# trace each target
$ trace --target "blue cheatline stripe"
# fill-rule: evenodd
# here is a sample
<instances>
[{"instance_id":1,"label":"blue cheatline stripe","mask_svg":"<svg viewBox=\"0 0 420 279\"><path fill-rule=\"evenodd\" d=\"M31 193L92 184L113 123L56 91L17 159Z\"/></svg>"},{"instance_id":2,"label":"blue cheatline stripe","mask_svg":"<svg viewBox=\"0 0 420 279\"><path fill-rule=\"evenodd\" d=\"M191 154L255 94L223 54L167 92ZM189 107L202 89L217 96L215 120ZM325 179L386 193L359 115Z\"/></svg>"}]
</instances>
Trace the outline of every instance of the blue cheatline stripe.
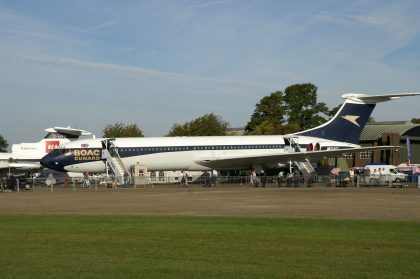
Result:
<instances>
[{"instance_id":1,"label":"blue cheatline stripe","mask_svg":"<svg viewBox=\"0 0 420 279\"><path fill-rule=\"evenodd\" d=\"M166 146L144 147L118 147L118 152L121 158L127 157L143 155L162 153L166 153L188 151L200 151L233 150L241 150L258 149L262 150L267 149L284 149L284 144L261 144L257 145L253 144L243 145L224 145L186 146ZM306 148L306 145L300 146Z\"/></svg>"}]
</instances>

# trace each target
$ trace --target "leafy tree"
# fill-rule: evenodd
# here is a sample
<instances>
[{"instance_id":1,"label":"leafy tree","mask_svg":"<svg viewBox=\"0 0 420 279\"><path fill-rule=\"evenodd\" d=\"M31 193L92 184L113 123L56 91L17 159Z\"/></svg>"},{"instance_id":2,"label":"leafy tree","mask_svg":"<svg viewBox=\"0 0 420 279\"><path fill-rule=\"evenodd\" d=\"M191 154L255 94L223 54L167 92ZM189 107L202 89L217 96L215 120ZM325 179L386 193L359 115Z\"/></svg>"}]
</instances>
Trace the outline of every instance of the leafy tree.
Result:
<instances>
[{"instance_id":1,"label":"leafy tree","mask_svg":"<svg viewBox=\"0 0 420 279\"><path fill-rule=\"evenodd\" d=\"M274 124L267 120L264 120L252 130L253 131L248 133L248 134L261 135L269 135L276 134L278 129L278 126Z\"/></svg>"},{"instance_id":2,"label":"leafy tree","mask_svg":"<svg viewBox=\"0 0 420 279\"><path fill-rule=\"evenodd\" d=\"M376 119L375 121L374 117L371 116L369 117L367 122L370 123L376 123Z\"/></svg>"},{"instance_id":3,"label":"leafy tree","mask_svg":"<svg viewBox=\"0 0 420 279\"><path fill-rule=\"evenodd\" d=\"M420 118L416 118L418 119L414 118L410 121L415 124L420 124Z\"/></svg>"},{"instance_id":4,"label":"leafy tree","mask_svg":"<svg viewBox=\"0 0 420 279\"><path fill-rule=\"evenodd\" d=\"M300 125L298 123L294 122L290 123L288 123L284 125L279 126L276 134L281 134L281 135L285 134L289 134L294 133L300 131L301 131Z\"/></svg>"},{"instance_id":5,"label":"leafy tree","mask_svg":"<svg viewBox=\"0 0 420 279\"><path fill-rule=\"evenodd\" d=\"M142 131L141 130L136 124L126 125L121 122L117 122L119 123L105 125L106 126L103 131L103 137L109 138L130 137L142 137L144 136Z\"/></svg>"},{"instance_id":6,"label":"leafy tree","mask_svg":"<svg viewBox=\"0 0 420 279\"><path fill-rule=\"evenodd\" d=\"M182 124L174 124L171 129L167 136L215 136L226 135L228 123L224 121L221 117L210 113L189 122Z\"/></svg>"},{"instance_id":7,"label":"leafy tree","mask_svg":"<svg viewBox=\"0 0 420 279\"><path fill-rule=\"evenodd\" d=\"M342 104L339 105L329 110L328 115L331 119L337 112L338 112L342 105Z\"/></svg>"},{"instance_id":8,"label":"leafy tree","mask_svg":"<svg viewBox=\"0 0 420 279\"><path fill-rule=\"evenodd\" d=\"M288 122L291 123L298 123L301 130L304 130L312 128L324 123L326 119L320 115L321 113L328 116L330 111L324 102L317 103L317 87L309 82L305 84L298 84L292 85L286 88L284 92L284 100L287 106Z\"/></svg>"},{"instance_id":9,"label":"leafy tree","mask_svg":"<svg viewBox=\"0 0 420 279\"><path fill-rule=\"evenodd\" d=\"M269 96L263 97L259 103L257 103L256 108L245 128L246 134L260 135L265 134L287 134L296 132L301 130L305 130L320 125L327 120L321 115L329 116L337 111L339 107L329 110L325 103L317 103L317 87L312 84L308 83L306 84L297 84L287 87L284 92L278 91L270 94Z\"/></svg>"},{"instance_id":10,"label":"leafy tree","mask_svg":"<svg viewBox=\"0 0 420 279\"><path fill-rule=\"evenodd\" d=\"M278 129L284 122L285 108L283 102L283 94L280 90L272 93L268 96L263 97L257 105L252 115L250 120L245 127L246 134L260 135L267 134L278 134Z\"/></svg>"},{"instance_id":11,"label":"leafy tree","mask_svg":"<svg viewBox=\"0 0 420 279\"><path fill-rule=\"evenodd\" d=\"M0 152L6 152L7 150L8 144L6 140L0 135Z\"/></svg>"}]
</instances>

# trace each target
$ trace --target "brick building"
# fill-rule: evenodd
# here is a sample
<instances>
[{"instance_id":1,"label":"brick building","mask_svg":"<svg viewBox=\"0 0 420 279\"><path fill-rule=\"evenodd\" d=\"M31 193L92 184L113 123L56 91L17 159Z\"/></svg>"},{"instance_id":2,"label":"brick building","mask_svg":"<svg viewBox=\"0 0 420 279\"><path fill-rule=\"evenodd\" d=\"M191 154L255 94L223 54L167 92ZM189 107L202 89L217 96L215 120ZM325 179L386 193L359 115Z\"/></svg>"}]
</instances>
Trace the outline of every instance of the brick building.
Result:
<instances>
[{"instance_id":1,"label":"brick building","mask_svg":"<svg viewBox=\"0 0 420 279\"><path fill-rule=\"evenodd\" d=\"M407 160L407 136L409 137L411 144L411 163L420 163L420 124L415 124L411 122L393 121L395 122L372 122L367 124L361 134L359 144L363 146L369 146L392 145L403 147L393 151L389 151L358 152L354 154L349 154L346 160L349 167L359 166L363 166L367 163L382 162L387 164L396 165L403 163Z\"/></svg>"}]
</instances>

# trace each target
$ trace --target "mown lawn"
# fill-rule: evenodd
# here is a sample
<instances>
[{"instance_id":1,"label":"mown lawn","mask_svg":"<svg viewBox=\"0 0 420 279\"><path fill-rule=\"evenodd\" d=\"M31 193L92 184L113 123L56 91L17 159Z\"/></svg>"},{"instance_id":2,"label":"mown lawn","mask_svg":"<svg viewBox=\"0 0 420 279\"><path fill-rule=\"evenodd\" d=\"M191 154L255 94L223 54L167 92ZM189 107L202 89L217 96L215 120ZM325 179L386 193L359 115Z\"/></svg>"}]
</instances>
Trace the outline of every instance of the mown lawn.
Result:
<instances>
[{"instance_id":1,"label":"mown lawn","mask_svg":"<svg viewBox=\"0 0 420 279\"><path fill-rule=\"evenodd\" d=\"M412 222L334 220L226 217L179 217L76 215L0 215L0 278L309 278L420 278L420 222Z\"/></svg>"}]
</instances>

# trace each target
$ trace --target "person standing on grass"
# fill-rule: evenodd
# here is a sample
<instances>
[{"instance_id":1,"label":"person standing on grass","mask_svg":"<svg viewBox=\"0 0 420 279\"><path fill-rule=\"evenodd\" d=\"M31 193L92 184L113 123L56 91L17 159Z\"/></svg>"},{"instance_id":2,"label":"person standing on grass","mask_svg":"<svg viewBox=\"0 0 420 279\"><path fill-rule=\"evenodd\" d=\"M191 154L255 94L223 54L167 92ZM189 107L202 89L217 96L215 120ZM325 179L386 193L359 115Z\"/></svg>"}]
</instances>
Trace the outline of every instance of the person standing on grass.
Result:
<instances>
[{"instance_id":1,"label":"person standing on grass","mask_svg":"<svg viewBox=\"0 0 420 279\"><path fill-rule=\"evenodd\" d=\"M186 186L188 185L187 178L187 174L182 171L181 173L180 182L181 188L184 184Z\"/></svg>"},{"instance_id":2,"label":"person standing on grass","mask_svg":"<svg viewBox=\"0 0 420 279\"><path fill-rule=\"evenodd\" d=\"M90 188L89 174L88 172L84 172L83 175L84 179L83 180L83 187L86 188Z\"/></svg>"},{"instance_id":3,"label":"person standing on grass","mask_svg":"<svg viewBox=\"0 0 420 279\"><path fill-rule=\"evenodd\" d=\"M255 186L253 187L258 187L257 179L257 175L255 170L253 170L251 174L251 185Z\"/></svg>"},{"instance_id":4,"label":"person standing on grass","mask_svg":"<svg viewBox=\"0 0 420 279\"><path fill-rule=\"evenodd\" d=\"M52 188L56 182L56 181L52 173L53 172L50 172L45 182L47 186L51 187Z\"/></svg>"},{"instance_id":5,"label":"person standing on grass","mask_svg":"<svg viewBox=\"0 0 420 279\"><path fill-rule=\"evenodd\" d=\"M216 186L217 184L218 174L217 170L214 169L212 172L212 185Z\"/></svg>"},{"instance_id":6,"label":"person standing on grass","mask_svg":"<svg viewBox=\"0 0 420 279\"><path fill-rule=\"evenodd\" d=\"M265 187L266 185L266 180L267 178L265 173L264 170L261 170L260 177L261 175L261 183L262 187Z\"/></svg>"},{"instance_id":7,"label":"person standing on grass","mask_svg":"<svg viewBox=\"0 0 420 279\"><path fill-rule=\"evenodd\" d=\"M69 184L69 176L67 172L64 174L64 188L67 188Z\"/></svg>"}]
</instances>

